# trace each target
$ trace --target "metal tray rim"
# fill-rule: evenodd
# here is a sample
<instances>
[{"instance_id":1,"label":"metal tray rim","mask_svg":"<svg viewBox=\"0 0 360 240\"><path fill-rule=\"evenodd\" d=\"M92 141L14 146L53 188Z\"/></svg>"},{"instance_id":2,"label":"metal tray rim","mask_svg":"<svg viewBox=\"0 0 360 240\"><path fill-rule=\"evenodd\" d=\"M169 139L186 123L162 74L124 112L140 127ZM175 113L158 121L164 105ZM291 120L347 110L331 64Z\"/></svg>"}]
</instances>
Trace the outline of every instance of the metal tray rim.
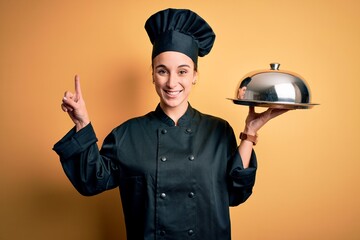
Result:
<instances>
[{"instance_id":1,"label":"metal tray rim","mask_svg":"<svg viewBox=\"0 0 360 240\"><path fill-rule=\"evenodd\" d=\"M314 103L299 103L279 102L260 101L256 100L241 100L237 99L227 98L229 100L233 101L234 104L248 106L252 106L263 107L272 108L291 109L309 109L320 104Z\"/></svg>"}]
</instances>

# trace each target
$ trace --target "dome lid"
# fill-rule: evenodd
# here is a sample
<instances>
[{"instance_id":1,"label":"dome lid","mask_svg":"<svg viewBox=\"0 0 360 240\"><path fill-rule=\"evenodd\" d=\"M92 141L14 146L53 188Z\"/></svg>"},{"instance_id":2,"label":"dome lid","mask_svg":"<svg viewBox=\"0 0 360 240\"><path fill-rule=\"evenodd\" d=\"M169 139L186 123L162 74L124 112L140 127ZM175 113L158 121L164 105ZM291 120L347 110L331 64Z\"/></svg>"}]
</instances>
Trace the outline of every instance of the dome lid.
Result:
<instances>
[{"instance_id":1,"label":"dome lid","mask_svg":"<svg viewBox=\"0 0 360 240\"><path fill-rule=\"evenodd\" d=\"M235 91L235 98L231 99L235 104L251 106L292 109L307 109L319 104L311 103L311 95L309 86L301 76L293 72L281 70L279 69L280 65L279 63L270 63L270 69L254 71L247 74L238 84Z\"/></svg>"}]
</instances>

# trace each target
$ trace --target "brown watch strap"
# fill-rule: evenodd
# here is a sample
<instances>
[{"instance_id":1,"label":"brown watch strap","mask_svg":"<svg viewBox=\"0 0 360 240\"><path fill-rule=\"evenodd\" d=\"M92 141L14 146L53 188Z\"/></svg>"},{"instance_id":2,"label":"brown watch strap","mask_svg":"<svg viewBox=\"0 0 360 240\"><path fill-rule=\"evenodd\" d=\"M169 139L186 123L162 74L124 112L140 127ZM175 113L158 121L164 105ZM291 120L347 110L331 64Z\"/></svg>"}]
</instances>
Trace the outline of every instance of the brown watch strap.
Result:
<instances>
[{"instance_id":1,"label":"brown watch strap","mask_svg":"<svg viewBox=\"0 0 360 240\"><path fill-rule=\"evenodd\" d=\"M250 135L242 132L240 134L240 139L243 140L247 140L252 142L254 146L255 145L257 144L257 135L253 136L254 135Z\"/></svg>"}]
</instances>

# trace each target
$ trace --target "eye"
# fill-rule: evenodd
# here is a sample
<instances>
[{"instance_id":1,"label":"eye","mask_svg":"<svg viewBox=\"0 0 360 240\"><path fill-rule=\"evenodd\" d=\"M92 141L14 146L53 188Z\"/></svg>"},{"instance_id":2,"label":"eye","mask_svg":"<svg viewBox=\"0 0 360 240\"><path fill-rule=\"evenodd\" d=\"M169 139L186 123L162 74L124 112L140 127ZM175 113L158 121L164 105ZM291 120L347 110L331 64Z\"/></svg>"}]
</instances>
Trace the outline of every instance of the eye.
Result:
<instances>
[{"instance_id":1,"label":"eye","mask_svg":"<svg viewBox=\"0 0 360 240\"><path fill-rule=\"evenodd\" d=\"M180 69L182 70L179 70L178 74L179 72L179 75L184 75L188 73L188 71L184 69Z\"/></svg>"},{"instance_id":2,"label":"eye","mask_svg":"<svg viewBox=\"0 0 360 240\"><path fill-rule=\"evenodd\" d=\"M167 74L167 71L165 69L159 68L157 71L157 72L159 75L163 75Z\"/></svg>"}]
</instances>

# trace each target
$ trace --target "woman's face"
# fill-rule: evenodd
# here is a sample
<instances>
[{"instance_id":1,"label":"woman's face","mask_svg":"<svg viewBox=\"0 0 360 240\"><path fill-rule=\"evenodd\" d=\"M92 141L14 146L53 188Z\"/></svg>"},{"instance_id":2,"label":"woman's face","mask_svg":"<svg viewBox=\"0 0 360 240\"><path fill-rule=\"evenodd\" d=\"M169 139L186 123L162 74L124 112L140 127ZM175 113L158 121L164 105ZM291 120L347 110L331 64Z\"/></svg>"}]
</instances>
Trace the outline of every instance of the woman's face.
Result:
<instances>
[{"instance_id":1,"label":"woman's face","mask_svg":"<svg viewBox=\"0 0 360 240\"><path fill-rule=\"evenodd\" d=\"M245 94L247 87L243 87L238 89L238 93L237 97L239 100L243 100L245 98Z\"/></svg>"},{"instance_id":2,"label":"woman's face","mask_svg":"<svg viewBox=\"0 0 360 240\"><path fill-rule=\"evenodd\" d=\"M156 91L160 98L160 106L165 110L173 110L176 108L182 109L187 108L188 103L188 99L192 86L195 82L197 73L194 69L194 63L191 58L190 58L184 54L178 52L168 51L169 52L164 52L156 56L153 60L153 79L155 86Z\"/></svg>"}]
</instances>

